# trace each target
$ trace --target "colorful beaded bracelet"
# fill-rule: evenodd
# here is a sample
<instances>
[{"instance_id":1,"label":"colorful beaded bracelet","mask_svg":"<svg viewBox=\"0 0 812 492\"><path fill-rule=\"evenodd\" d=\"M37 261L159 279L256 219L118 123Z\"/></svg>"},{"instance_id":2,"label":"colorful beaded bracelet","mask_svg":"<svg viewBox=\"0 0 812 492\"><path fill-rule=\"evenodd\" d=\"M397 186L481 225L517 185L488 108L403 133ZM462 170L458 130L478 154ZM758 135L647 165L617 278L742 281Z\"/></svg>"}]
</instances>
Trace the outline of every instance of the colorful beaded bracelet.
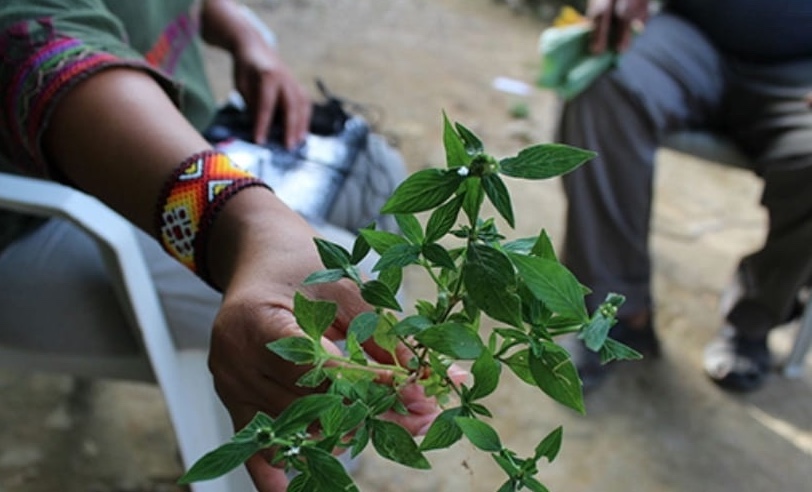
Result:
<instances>
[{"instance_id":1,"label":"colorful beaded bracelet","mask_svg":"<svg viewBox=\"0 0 812 492\"><path fill-rule=\"evenodd\" d=\"M209 276L206 258L206 252L210 228L219 212L228 200L240 191L253 186L260 186L271 189L266 183L244 170L236 166L224 153L208 150L189 157L180 164L165 184L159 198L155 221L161 244L167 252L216 289Z\"/></svg>"}]
</instances>

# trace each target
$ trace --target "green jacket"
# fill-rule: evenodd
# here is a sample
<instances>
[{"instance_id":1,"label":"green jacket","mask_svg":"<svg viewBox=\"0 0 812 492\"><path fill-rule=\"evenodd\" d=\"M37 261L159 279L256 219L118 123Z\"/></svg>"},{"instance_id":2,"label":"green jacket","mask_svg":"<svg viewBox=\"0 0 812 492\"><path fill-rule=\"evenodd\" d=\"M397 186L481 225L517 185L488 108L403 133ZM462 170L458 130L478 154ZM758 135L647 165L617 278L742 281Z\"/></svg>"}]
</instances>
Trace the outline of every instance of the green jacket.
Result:
<instances>
[{"instance_id":1,"label":"green jacket","mask_svg":"<svg viewBox=\"0 0 812 492\"><path fill-rule=\"evenodd\" d=\"M50 116L62 97L84 78L107 68L123 66L144 70L157 80L191 123L200 130L206 127L214 114L215 104L206 76L199 34L199 2L194 0L14 0L0 3L0 154L0 171L27 174L61 180L58 170L49 165L41 149L41 138L49 123ZM0 210L0 251L13 240L43 221Z\"/></svg>"}]
</instances>

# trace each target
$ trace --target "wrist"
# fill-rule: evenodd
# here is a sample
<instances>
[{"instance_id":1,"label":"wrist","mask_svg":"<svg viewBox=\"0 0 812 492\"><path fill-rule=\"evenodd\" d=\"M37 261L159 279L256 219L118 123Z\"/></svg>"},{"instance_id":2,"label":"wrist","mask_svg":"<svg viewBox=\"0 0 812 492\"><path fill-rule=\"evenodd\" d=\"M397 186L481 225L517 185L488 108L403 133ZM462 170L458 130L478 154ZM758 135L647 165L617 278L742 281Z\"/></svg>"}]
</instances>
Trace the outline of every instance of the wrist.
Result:
<instances>
[{"instance_id":1,"label":"wrist","mask_svg":"<svg viewBox=\"0 0 812 492\"><path fill-rule=\"evenodd\" d=\"M224 293L234 294L241 289L249 293L261 291L256 286L275 280L298 285L305 279L291 278L285 272L296 269L292 267L301 262L303 251L312 250L314 259L319 260L312 239L316 234L306 221L266 189L257 187L245 189L235 196L224 206L213 223L208 241L208 269L214 284L219 286Z\"/></svg>"}]
</instances>

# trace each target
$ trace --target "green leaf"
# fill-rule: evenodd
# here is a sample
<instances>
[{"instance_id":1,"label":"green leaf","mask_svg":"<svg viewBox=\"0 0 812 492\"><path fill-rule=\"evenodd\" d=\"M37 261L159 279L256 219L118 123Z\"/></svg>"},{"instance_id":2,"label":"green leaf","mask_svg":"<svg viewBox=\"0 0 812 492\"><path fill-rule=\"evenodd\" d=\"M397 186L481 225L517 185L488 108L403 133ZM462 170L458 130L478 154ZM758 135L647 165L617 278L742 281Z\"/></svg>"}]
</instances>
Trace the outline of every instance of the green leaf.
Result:
<instances>
[{"instance_id":1,"label":"green leaf","mask_svg":"<svg viewBox=\"0 0 812 492\"><path fill-rule=\"evenodd\" d=\"M552 462L555 459L559 452L562 444L563 428L559 426L544 438L535 449L534 461L538 461L540 458L544 457L548 459L548 462Z\"/></svg>"},{"instance_id":2,"label":"green leaf","mask_svg":"<svg viewBox=\"0 0 812 492\"><path fill-rule=\"evenodd\" d=\"M315 491L322 492L357 492L359 490L339 460L328 452L318 448L310 446L305 446L301 448L301 454L305 457L306 461L307 472L310 477L310 481L315 485Z\"/></svg>"},{"instance_id":3,"label":"green leaf","mask_svg":"<svg viewBox=\"0 0 812 492\"><path fill-rule=\"evenodd\" d=\"M569 172L596 156L595 152L585 150L561 144L541 144L521 150L517 156L504 159L500 161L500 173L510 177L537 180L560 176Z\"/></svg>"},{"instance_id":4,"label":"green leaf","mask_svg":"<svg viewBox=\"0 0 812 492\"><path fill-rule=\"evenodd\" d=\"M444 354L464 360L472 360L477 358L481 354L483 347L482 341L477 333L471 328L462 324L456 323L445 323L432 326L415 335L415 339L425 346Z\"/></svg>"},{"instance_id":5,"label":"green leaf","mask_svg":"<svg viewBox=\"0 0 812 492\"><path fill-rule=\"evenodd\" d=\"M422 247L418 244L399 244L391 247L384 253L381 256L377 263L373 266L372 271L381 271L390 268L403 268L409 265L416 264Z\"/></svg>"},{"instance_id":6,"label":"green leaf","mask_svg":"<svg viewBox=\"0 0 812 492\"><path fill-rule=\"evenodd\" d=\"M403 280L403 269L399 268L388 268L380 271L377 276L377 280L385 284L389 288L391 292L396 293L400 290L401 284Z\"/></svg>"},{"instance_id":7,"label":"green leaf","mask_svg":"<svg viewBox=\"0 0 812 492\"><path fill-rule=\"evenodd\" d=\"M366 240L373 250L382 255L391 247L398 244L408 244L408 241L404 237L390 232L365 229L361 229L360 232L361 236Z\"/></svg>"},{"instance_id":8,"label":"green leaf","mask_svg":"<svg viewBox=\"0 0 812 492\"><path fill-rule=\"evenodd\" d=\"M488 452L498 452L502 449L502 445L498 435L494 429L489 424L477 419L469 417L456 417L455 421L466 437L470 440L473 445L482 450Z\"/></svg>"},{"instance_id":9,"label":"green leaf","mask_svg":"<svg viewBox=\"0 0 812 492\"><path fill-rule=\"evenodd\" d=\"M358 315L351 321L348 332L354 334L359 343L363 343L369 339L373 334L379 322L379 316L376 312L367 311Z\"/></svg>"},{"instance_id":10,"label":"green leaf","mask_svg":"<svg viewBox=\"0 0 812 492\"><path fill-rule=\"evenodd\" d=\"M517 377L526 383L533 386L538 386L531 373L529 363L529 349L522 349L512 354L507 358L504 361Z\"/></svg>"},{"instance_id":11,"label":"green leaf","mask_svg":"<svg viewBox=\"0 0 812 492\"><path fill-rule=\"evenodd\" d=\"M298 364L305 364L314 363L316 351L314 344L318 343L313 340L305 337L286 337L267 344L266 347L279 356L288 361Z\"/></svg>"},{"instance_id":12,"label":"green leaf","mask_svg":"<svg viewBox=\"0 0 812 492\"><path fill-rule=\"evenodd\" d=\"M311 274L304 280L303 285L310 285L335 282L345 277L345 270L336 268L334 269L329 269L317 271Z\"/></svg>"},{"instance_id":13,"label":"green leaf","mask_svg":"<svg viewBox=\"0 0 812 492\"><path fill-rule=\"evenodd\" d=\"M546 306L557 314L578 319L585 323L589 319L586 310L583 291L581 285L572 273L558 262L538 257L531 257L509 253L510 258L517 269L520 276L537 298L544 302Z\"/></svg>"},{"instance_id":14,"label":"green leaf","mask_svg":"<svg viewBox=\"0 0 812 492\"><path fill-rule=\"evenodd\" d=\"M434 208L443 203L455 192L464 178L455 170L443 170L430 168L415 172L399 185L381 209L382 213L398 214L415 213L420 212Z\"/></svg>"},{"instance_id":15,"label":"green leaf","mask_svg":"<svg viewBox=\"0 0 812 492\"><path fill-rule=\"evenodd\" d=\"M298 379L296 383L299 386L309 388L315 388L322 384L325 380L327 376L322 367L314 367L307 372Z\"/></svg>"},{"instance_id":16,"label":"green leaf","mask_svg":"<svg viewBox=\"0 0 812 492\"><path fill-rule=\"evenodd\" d=\"M379 320L379 322L373 335L373 339L376 345L394 355L394 352L400 340L397 336L394 330L395 322L393 318L389 318L382 316Z\"/></svg>"},{"instance_id":17,"label":"green leaf","mask_svg":"<svg viewBox=\"0 0 812 492\"><path fill-rule=\"evenodd\" d=\"M341 405L342 398L338 395L324 394L310 394L296 399L278 416L275 422L275 428L277 435L283 437L306 428L317 419L320 415L336 405Z\"/></svg>"},{"instance_id":18,"label":"green leaf","mask_svg":"<svg viewBox=\"0 0 812 492\"><path fill-rule=\"evenodd\" d=\"M482 187L486 195L499 213L507 222L511 228L515 228L515 221L509 191L499 176L493 172L482 177Z\"/></svg>"},{"instance_id":19,"label":"green leaf","mask_svg":"<svg viewBox=\"0 0 812 492\"><path fill-rule=\"evenodd\" d=\"M433 324L431 320L424 316L420 315L411 315L401 320L393 326L393 330L395 334L401 337L407 337L415 335L421 332Z\"/></svg>"},{"instance_id":20,"label":"green leaf","mask_svg":"<svg viewBox=\"0 0 812 492\"><path fill-rule=\"evenodd\" d=\"M374 306L392 309L399 311L403 310L396 299L394 294L388 285L378 280L372 280L363 284L361 288L361 295L365 301Z\"/></svg>"},{"instance_id":21,"label":"green leaf","mask_svg":"<svg viewBox=\"0 0 812 492\"><path fill-rule=\"evenodd\" d=\"M536 243L538 239L535 237L526 237L508 241L502 244L502 248L505 252L529 255L533 247Z\"/></svg>"},{"instance_id":22,"label":"green leaf","mask_svg":"<svg viewBox=\"0 0 812 492\"><path fill-rule=\"evenodd\" d=\"M419 446L420 450L425 451L447 448L459 441L463 435L462 430L457 424L454 419L462 414L462 407L457 407L445 410L435 418Z\"/></svg>"},{"instance_id":23,"label":"green leaf","mask_svg":"<svg viewBox=\"0 0 812 492\"><path fill-rule=\"evenodd\" d=\"M511 479L515 477L521 473L521 470L516 463L504 456L505 452L498 454L493 454L491 455L500 467ZM514 486L511 488L505 489L513 491L518 489ZM504 485L513 484L513 480L510 480L510 481ZM498 489L501 492L502 488Z\"/></svg>"},{"instance_id":24,"label":"green leaf","mask_svg":"<svg viewBox=\"0 0 812 492\"><path fill-rule=\"evenodd\" d=\"M368 444L370 439L369 428L366 426L361 426L354 434L351 442L352 444L350 448L351 453L351 457L355 457L359 454L365 449Z\"/></svg>"},{"instance_id":25,"label":"green leaf","mask_svg":"<svg viewBox=\"0 0 812 492\"><path fill-rule=\"evenodd\" d=\"M455 270L456 266L452 257L444 247L436 243L428 244L423 246L422 251L423 256L433 264L450 270Z\"/></svg>"},{"instance_id":26,"label":"green leaf","mask_svg":"<svg viewBox=\"0 0 812 492\"><path fill-rule=\"evenodd\" d=\"M430 465L407 430L393 422L377 419L370 419L367 423L370 430L373 446L380 456L398 463L417 469L429 469Z\"/></svg>"},{"instance_id":27,"label":"green leaf","mask_svg":"<svg viewBox=\"0 0 812 492\"><path fill-rule=\"evenodd\" d=\"M178 480L178 484L189 484L194 482L213 479L226 474L241 465L262 448L254 442L229 442L207 453L193 464L191 468Z\"/></svg>"},{"instance_id":28,"label":"green leaf","mask_svg":"<svg viewBox=\"0 0 812 492\"><path fill-rule=\"evenodd\" d=\"M515 492L518 490L518 486L512 478L501 485L497 492ZM501 458L494 455L494 459ZM507 461L503 457L502 460Z\"/></svg>"},{"instance_id":29,"label":"green leaf","mask_svg":"<svg viewBox=\"0 0 812 492\"><path fill-rule=\"evenodd\" d=\"M464 196L460 195L451 200L434 210L429 217L426 228L425 239L425 243L432 243L443 237L456 223L464 200Z\"/></svg>"},{"instance_id":30,"label":"green leaf","mask_svg":"<svg viewBox=\"0 0 812 492\"><path fill-rule=\"evenodd\" d=\"M484 152L484 147L481 141L474 133L458 122L455 122L455 127L463 142L467 153L472 156Z\"/></svg>"},{"instance_id":31,"label":"green leaf","mask_svg":"<svg viewBox=\"0 0 812 492\"><path fill-rule=\"evenodd\" d=\"M348 333L346 337L345 344L346 351L351 361L361 365L367 365L368 361L366 355L354 333Z\"/></svg>"},{"instance_id":32,"label":"green leaf","mask_svg":"<svg viewBox=\"0 0 812 492\"><path fill-rule=\"evenodd\" d=\"M443 140L446 156L447 167L452 168L467 166L471 159L467 153L463 141L453 128L444 111L443 112Z\"/></svg>"},{"instance_id":33,"label":"green leaf","mask_svg":"<svg viewBox=\"0 0 812 492\"><path fill-rule=\"evenodd\" d=\"M268 415L262 412L257 412L252 420L232 437L231 442L252 442L261 446L265 444L258 439L258 434L262 432L272 433L274 428L274 419Z\"/></svg>"},{"instance_id":34,"label":"green leaf","mask_svg":"<svg viewBox=\"0 0 812 492\"><path fill-rule=\"evenodd\" d=\"M519 283L518 294L522 303L522 318L525 322L537 327L543 326L547 326L551 313L546 307L543 302L536 298L536 297L523 281Z\"/></svg>"},{"instance_id":35,"label":"green leaf","mask_svg":"<svg viewBox=\"0 0 812 492\"><path fill-rule=\"evenodd\" d=\"M307 471L300 473L293 478L288 485L286 492L313 492L317 486Z\"/></svg>"},{"instance_id":36,"label":"green leaf","mask_svg":"<svg viewBox=\"0 0 812 492\"><path fill-rule=\"evenodd\" d=\"M522 479L522 484L532 492L549 492L549 489L547 488L532 476L524 476Z\"/></svg>"},{"instance_id":37,"label":"green leaf","mask_svg":"<svg viewBox=\"0 0 812 492\"><path fill-rule=\"evenodd\" d=\"M617 341L610 338L607 338L600 350L601 362L606 363L613 360L638 360L643 358L642 354L631 348Z\"/></svg>"},{"instance_id":38,"label":"green leaf","mask_svg":"<svg viewBox=\"0 0 812 492\"><path fill-rule=\"evenodd\" d=\"M516 280L513 265L505 254L490 246L479 244L473 244L468 247L466 261L463 267L463 280L468 294L474 301L486 314L494 319L518 327L522 326L520 297L516 294Z\"/></svg>"},{"instance_id":39,"label":"green leaf","mask_svg":"<svg viewBox=\"0 0 812 492\"><path fill-rule=\"evenodd\" d=\"M370 250L370 245L367 241L362 234L358 234L355 239L351 255L350 261L353 265L357 265L361 260L366 257Z\"/></svg>"},{"instance_id":40,"label":"green leaf","mask_svg":"<svg viewBox=\"0 0 812 492\"><path fill-rule=\"evenodd\" d=\"M597 352L604 344L610 329L614 323L614 320L601 316L594 316L590 322L582 328L578 335L578 338L583 340L586 347L593 351Z\"/></svg>"},{"instance_id":41,"label":"green leaf","mask_svg":"<svg viewBox=\"0 0 812 492\"><path fill-rule=\"evenodd\" d=\"M478 403L470 403L466 406L471 412L488 417L492 418L493 416L489 409L483 405Z\"/></svg>"},{"instance_id":42,"label":"green leaf","mask_svg":"<svg viewBox=\"0 0 812 492\"><path fill-rule=\"evenodd\" d=\"M469 395L471 401L483 398L491 394L497 387L499 380L501 368L499 364L488 350L483 350L481 354L472 365L471 370L474 379L474 383Z\"/></svg>"},{"instance_id":43,"label":"green leaf","mask_svg":"<svg viewBox=\"0 0 812 492\"><path fill-rule=\"evenodd\" d=\"M341 246L337 244L318 238L314 238L321 260L325 267L329 269L343 269L351 265L350 258L350 253Z\"/></svg>"},{"instance_id":44,"label":"green leaf","mask_svg":"<svg viewBox=\"0 0 812 492\"><path fill-rule=\"evenodd\" d=\"M531 251L531 255L553 261L558 261L554 249L552 242L544 229L542 230L538 238Z\"/></svg>"},{"instance_id":45,"label":"green leaf","mask_svg":"<svg viewBox=\"0 0 812 492\"><path fill-rule=\"evenodd\" d=\"M334 320L337 312L337 306L334 302L326 301L311 300L297 291L294 296L294 314L298 325L302 328L304 332L314 340L320 340L324 333Z\"/></svg>"},{"instance_id":46,"label":"green leaf","mask_svg":"<svg viewBox=\"0 0 812 492\"><path fill-rule=\"evenodd\" d=\"M414 215L408 214L397 214L395 217L397 223L404 237L410 242L414 244L422 244L423 240L423 231L421 225Z\"/></svg>"},{"instance_id":47,"label":"green leaf","mask_svg":"<svg viewBox=\"0 0 812 492\"><path fill-rule=\"evenodd\" d=\"M481 183L481 179L478 177L472 177L465 180L462 185L462 189L460 193L463 195L463 203L462 207L471 224L476 224L481 206L484 200L484 192Z\"/></svg>"},{"instance_id":48,"label":"green leaf","mask_svg":"<svg viewBox=\"0 0 812 492\"><path fill-rule=\"evenodd\" d=\"M577 371L568 353L564 349L552 342L541 341L544 350L538 356L530 350L529 357L529 366L532 376L539 388L552 398L560 403L581 413L585 413L581 380L578 376Z\"/></svg>"}]
</instances>

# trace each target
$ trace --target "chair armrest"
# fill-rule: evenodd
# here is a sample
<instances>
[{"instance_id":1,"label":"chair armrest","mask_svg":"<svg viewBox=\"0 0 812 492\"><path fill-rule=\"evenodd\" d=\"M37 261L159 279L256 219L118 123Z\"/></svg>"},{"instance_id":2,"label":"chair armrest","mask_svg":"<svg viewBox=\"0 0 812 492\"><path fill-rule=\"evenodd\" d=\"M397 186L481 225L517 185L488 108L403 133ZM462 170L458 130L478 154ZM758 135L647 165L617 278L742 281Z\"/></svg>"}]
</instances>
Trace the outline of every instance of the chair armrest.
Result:
<instances>
[{"instance_id":1,"label":"chair armrest","mask_svg":"<svg viewBox=\"0 0 812 492\"><path fill-rule=\"evenodd\" d=\"M125 313L137 331L137 336L150 360L156 378L163 388L171 388L180 383L178 376L174 345L155 287L144 259L132 224L97 199L72 188L53 182L0 172L0 208L34 215L63 218L72 222L89 234L99 246Z\"/></svg>"}]
</instances>

